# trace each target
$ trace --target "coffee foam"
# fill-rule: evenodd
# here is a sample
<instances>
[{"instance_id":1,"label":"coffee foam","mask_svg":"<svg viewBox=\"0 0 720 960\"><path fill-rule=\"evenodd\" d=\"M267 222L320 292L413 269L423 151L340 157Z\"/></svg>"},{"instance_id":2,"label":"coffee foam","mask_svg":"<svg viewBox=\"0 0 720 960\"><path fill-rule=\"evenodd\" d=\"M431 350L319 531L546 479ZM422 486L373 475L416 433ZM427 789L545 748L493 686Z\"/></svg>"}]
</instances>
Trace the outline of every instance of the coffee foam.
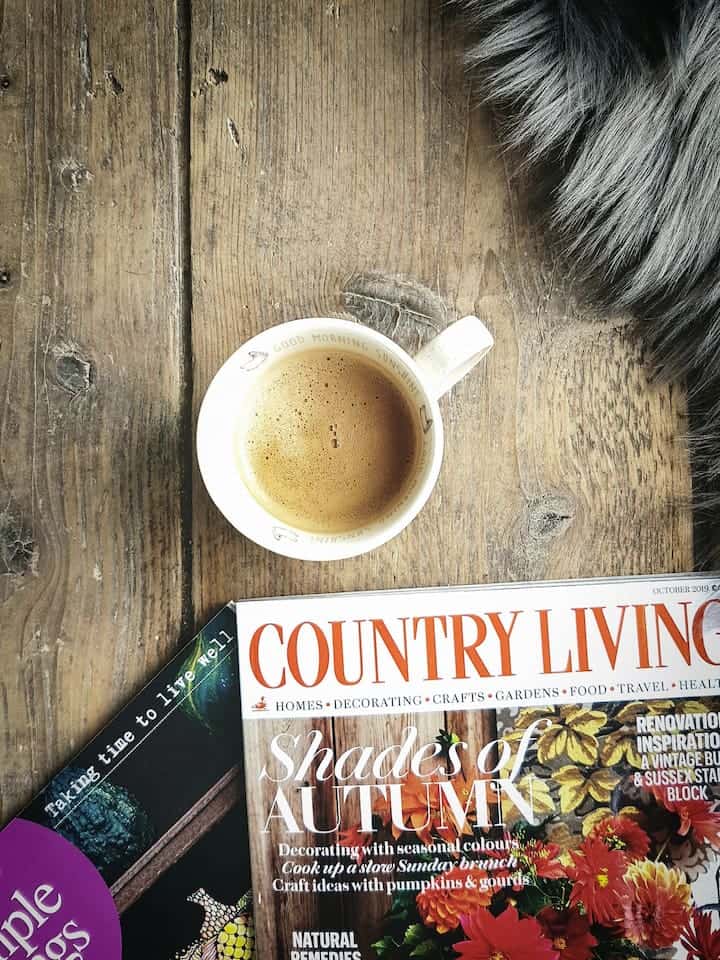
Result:
<instances>
[{"instance_id":1,"label":"coffee foam","mask_svg":"<svg viewBox=\"0 0 720 960\"><path fill-rule=\"evenodd\" d=\"M420 450L419 418L406 394L384 369L362 355L331 349L313 349L292 354L274 363L258 381L247 402L244 419L237 440L238 461L245 482L259 503L282 522L310 532L338 533L358 529L389 514L412 485Z\"/></svg>"}]
</instances>

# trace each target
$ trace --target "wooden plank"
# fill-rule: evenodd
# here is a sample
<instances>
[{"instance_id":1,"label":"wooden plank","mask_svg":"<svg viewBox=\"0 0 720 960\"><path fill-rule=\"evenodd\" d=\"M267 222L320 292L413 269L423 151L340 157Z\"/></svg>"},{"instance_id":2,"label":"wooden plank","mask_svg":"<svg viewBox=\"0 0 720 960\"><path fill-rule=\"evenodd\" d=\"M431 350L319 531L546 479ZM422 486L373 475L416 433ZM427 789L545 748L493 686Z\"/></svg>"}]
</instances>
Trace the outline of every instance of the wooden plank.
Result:
<instances>
[{"instance_id":1,"label":"wooden plank","mask_svg":"<svg viewBox=\"0 0 720 960\"><path fill-rule=\"evenodd\" d=\"M313 719L292 719L283 724L261 720L247 721L244 726L249 842L252 863L260 866L253 878L256 937L266 960L282 960L286 955L279 951L280 943L291 944L293 930L320 930L335 929L339 906L334 894L313 892L314 880L327 882L327 877L289 874L283 871L284 864L310 867L317 858L307 855L287 856L280 853L279 844L320 847L336 842L334 834L291 832L281 818L282 811L275 799L278 789L282 791L298 823L303 823L300 814L299 785L291 780L278 785L267 779L259 780L259 760L268 756L268 729L296 738L301 746L312 731L320 732L325 747L333 744L332 720L318 717ZM335 821L336 812L333 776L323 780L316 778L316 764L310 770L302 785L314 788L313 814L317 828L327 830ZM273 881L289 884L282 893L273 892Z\"/></svg>"},{"instance_id":2,"label":"wooden plank","mask_svg":"<svg viewBox=\"0 0 720 960\"><path fill-rule=\"evenodd\" d=\"M175 4L170 0L152 4L128 0L109 8L100 0L69 4L54 0L3 0L0 9L0 107L0 265L10 277L0 288L2 462L0 480L0 591L4 640L0 648L0 820L7 818L109 717L173 650L180 630L182 562L180 514L183 344L178 223L178 58Z\"/></svg>"},{"instance_id":3,"label":"wooden plank","mask_svg":"<svg viewBox=\"0 0 720 960\"><path fill-rule=\"evenodd\" d=\"M371 324L414 351L454 316L473 310L486 317L498 341L486 363L443 402L447 439L445 464L437 491L420 517L398 539L367 557L331 564L295 563L261 550L232 531L209 501L196 472L193 490L194 603L200 617L228 598L456 583L684 570L691 565L692 525L679 503L691 490L686 452L678 439L684 431L685 400L678 390L652 388L622 319L594 316L578 303L529 218L520 186L511 182L487 112L475 108L461 65L461 41L445 21L442 7L423 0L349 0L311 5L298 0L194 0L192 25L191 182L193 269L194 410L216 369L244 340L268 325L302 316L343 314ZM257 931L260 949L268 952L276 931L318 927L312 901L283 910L278 899ZM492 733L492 714L485 730L473 730L455 714L457 731L477 745ZM334 723L337 743L350 743L358 731L344 720ZM276 865L266 856L263 876L271 876ZM267 750L264 741L248 742L245 749Z\"/></svg>"},{"instance_id":4,"label":"wooden plank","mask_svg":"<svg viewBox=\"0 0 720 960\"><path fill-rule=\"evenodd\" d=\"M455 314L476 310L486 317L498 341L488 360L443 402L447 437L445 462L438 488L422 515L396 540L365 558L330 564L299 563L275 557L239 537L216 512L195 474L193 547L195 608L203 615L230 597L401 586L683 570L691 566L691 518L679 502L691 491L684 434L685 399L677 388L652 387L623 319L593 315L579 303L531 222L519 186L510 180L487 113L474 107L461 64L461 41L446 23L442 9L423 0L344 0L331 4L306 4L299 0L251 0L240 6L225 0L199 0L193 4L192 199L195 407L218 365L247 337L269 324L305 315L349 312L415 347ZM210 69L224 80L207 82Z\"/></svg>"},{"instance_id":5,"label":"wooden plank","mask_svg":"<svg viewBox=\"0 0 720 960\"><path fill-rule=\"evenodd\" d=\"M193 487L194 603L200 617L229 598L425 585L684 570L692 564L691 520L680 504L691 488L686 451L679 439L685 428L685 400L679 390L652 386L622 318L595 316L579 303L531 222L520 185L511 181L488 114L474 106L461 63L462 42L430 0L350 0L312 5L295 0L194 0L192 25L191 180L193 271L194 410L215 370L245 339L271 324L301 316L346 314L380 329L414 351L454 316L473 311L487 318L498 343L486 362L445 400L446 458L438 488L422 515L399 538L367 557L331 564L293 562L267 553L235 534L210 503L197 473ZM277 901L257 939L266 953L276 930L316 928L314 904L283 910ZM491 713L485 730L471 730L461 715L447 715L475 747L493 734ZM358 731L345 721L335 723L337 742L349 744ZM265 875L276 869L266 857Z\"/></svg>"},{"instance_id":6,"label":"wooden plank","mask_svg":"<svg viewBox=\"0 0 720 960\"><path fill-rule=\"evenodd\" d=\"M409 726L414 726L418 733L417 746L433 742L444 722L444 714L432 713L395 714L385 716L335 717L334 724L335 750L338 757L346 750L360 746L371 746L378 749L382 746L400 743L405 729ZM343 929L357 931L359 945L362 956L372 956L370 945L382 936L382 920L391 907L391 898L384 894L379 893L370 897L366 894L343 896L342 901L342 917ZM344 830L356 826L360 820L359 801L350 797L340 810ZM401 837L401 843L419 842L414 834L409 833ZM393 858L382 856L372 856L375 863L391 863ZM388 879L380 874L379 879Z\"/></svg>"},{"instance_id":7,"label":"wooden plank","mask_svg":"<svg viewBox=\"0 0 720 960\"><path fill-rule=\"evenodd\" d=\"M233 767L216 783L112 885L111 892L119 914L123 914L169 869L174 865L241 800L244 783L243 777L238 767Z\"/></svg>"}]
</instances>

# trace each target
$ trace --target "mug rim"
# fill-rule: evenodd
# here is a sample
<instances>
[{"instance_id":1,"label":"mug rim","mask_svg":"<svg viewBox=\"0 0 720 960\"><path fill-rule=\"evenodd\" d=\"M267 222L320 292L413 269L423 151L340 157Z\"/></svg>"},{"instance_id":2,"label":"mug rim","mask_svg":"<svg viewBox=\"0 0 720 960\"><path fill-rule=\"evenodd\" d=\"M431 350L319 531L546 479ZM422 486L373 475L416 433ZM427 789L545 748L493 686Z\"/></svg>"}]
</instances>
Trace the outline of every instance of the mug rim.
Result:
<instances>
[{"instance_id":1,"label":"mug rim","mask_svg":"<svg viewBox=\"0 0 720 960\"><path fill-rule=\"evenodd\" d=\"M273 324L242 343L222 364L211 379L201 402L196 425L196 455L200 473L208 495L225 519L246 538L274 553L294 559L321 561L345 559L361 555L383 545L403 531L419 513L429 498L438 478L444 453L444 431L438 401L429 390L419 366L407 351L384 334L360 322L336 317L305 317ZM433 449L430 460L408 503L394 518L375 521L371 529L324 535L294 527L278 519L258 502L236 470L233 483L222 479L225 468L221 462L232 448L235 420L227 416L226 393L241 361L247 364L248 355L268 341L276 340L281 330L289 336L297 333L323 330L348 333L370 340L390 352L411 374L422 395L422 402L427 405L433 429Z\"/></svg>"}]
</instances>

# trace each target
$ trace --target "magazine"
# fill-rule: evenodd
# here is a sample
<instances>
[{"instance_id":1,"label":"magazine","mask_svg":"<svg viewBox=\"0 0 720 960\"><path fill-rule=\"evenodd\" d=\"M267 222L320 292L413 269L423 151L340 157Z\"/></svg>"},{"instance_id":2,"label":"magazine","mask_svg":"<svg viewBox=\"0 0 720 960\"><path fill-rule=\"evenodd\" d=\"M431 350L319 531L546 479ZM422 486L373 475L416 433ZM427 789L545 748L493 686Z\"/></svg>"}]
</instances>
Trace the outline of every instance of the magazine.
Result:
<instances>
[{"instance_id":1,"label":"magazine","mask_svg":"<svg viewBox=\"0 0 720 960\"><path fill-rule=\"evenodd\" d=\"M720 958L720 809L720 576L671 576L383 592L249 601L237 605L244 750L258 957L264 960L369 960L373 958L467 958L471 960L595 960L674 957L713 960Z\"/></svg>"},{"instance_id":2,"label":"magazine","mask_svg":"<svg viewBox=\"0 0 720 960\"><path fill-rule=\"evenodd\" d=\"M254 957L251 887L243 776L234 606L229 604L214 618L0 834L0 960L175 960L215 960Z\"/></svg>"}]
</instances>

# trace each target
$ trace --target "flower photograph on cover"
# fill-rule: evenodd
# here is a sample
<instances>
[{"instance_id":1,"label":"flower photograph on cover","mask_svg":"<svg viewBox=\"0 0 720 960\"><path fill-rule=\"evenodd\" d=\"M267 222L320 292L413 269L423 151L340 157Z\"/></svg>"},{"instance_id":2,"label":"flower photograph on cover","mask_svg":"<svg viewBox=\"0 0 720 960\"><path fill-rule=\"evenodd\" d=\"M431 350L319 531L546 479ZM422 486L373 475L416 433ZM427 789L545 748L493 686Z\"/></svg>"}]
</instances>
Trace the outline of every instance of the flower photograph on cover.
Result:
<instances>
[{"instance_id":1,"label":"flower photograph on cover","mask_svg":"<svg viewBox=\"0 0 720 960\"><path fill-rule=\"evenodd\" d=\"M462 823L456 819L457 807L443 799L448 793L427 789L427 781L410 772L402 784L402 832L383 797L374 804L376 834L364 834L352 823L338 836L338 843L357 848L359 860L370 843L383 835L395 843L412 835L418 841L416 859L429 865L436 862L437 849L445 844L449 865L431 876L421 889L396 892L372 951L382 960L417 957L474 960L657 960L674 957L690 960L720 960L720 810L711 781L714 767L700 750L691 757L680 752L652 755L653 739L641 736L652 724L638 718L705 714L719 708L716 701L687 700L585 704L497 711L498 737L512 748L532 724L544 718L550 721L526 753L516 786L528 804L514 804L511 795L499 793L494 827L481 826L473 802L473 780L462 771L452 779L454 791L467 813ZM447 751L458 738L452 730L440 730L436 741ZM714 890L708 901L697 891ZM677 729L695 729L692 719ZM534 811L533 823L524 814L529 807ZM693 789L682 789L687 783L703 784ZM488 843L470 842L484 836Z\"/></svg>"}]
</instances>

